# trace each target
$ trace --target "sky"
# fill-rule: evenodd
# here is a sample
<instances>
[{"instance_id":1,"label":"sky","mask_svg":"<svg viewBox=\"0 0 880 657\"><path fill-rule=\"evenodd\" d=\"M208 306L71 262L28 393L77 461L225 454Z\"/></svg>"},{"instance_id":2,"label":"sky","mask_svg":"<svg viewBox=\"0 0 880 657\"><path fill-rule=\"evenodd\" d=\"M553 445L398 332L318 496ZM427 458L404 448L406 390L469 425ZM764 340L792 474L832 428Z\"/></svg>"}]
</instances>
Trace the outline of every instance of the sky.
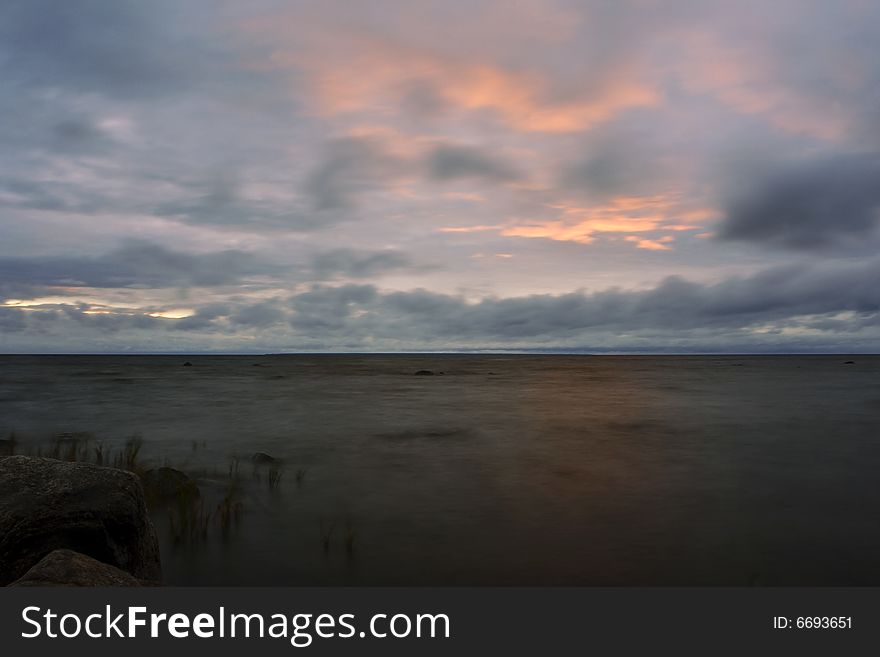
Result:
<instances>
[{"instance_id":1,"label":"sky","mask_svg":"<svg viewBox=\"0 0 880 657\"><path fill-rule=\"evenodd\" d=\"M880 338L880 4L871 0L607 0L277 1L3 0L0 17L0 352L65 353L525 350L608 353L879 352Z\"/></svg>"}]
</instances>

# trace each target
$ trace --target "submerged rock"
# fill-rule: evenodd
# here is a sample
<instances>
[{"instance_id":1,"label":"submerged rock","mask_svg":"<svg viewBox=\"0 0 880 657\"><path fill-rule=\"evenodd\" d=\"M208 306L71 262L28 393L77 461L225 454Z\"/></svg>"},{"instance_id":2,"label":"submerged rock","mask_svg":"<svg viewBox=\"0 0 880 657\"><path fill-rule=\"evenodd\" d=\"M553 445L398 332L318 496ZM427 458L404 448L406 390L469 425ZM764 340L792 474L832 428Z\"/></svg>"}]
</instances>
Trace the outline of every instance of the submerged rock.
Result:
<instances>
[{"instance_id":1,"label":"submerged rock","mask_svg":"<svg viewBox=\"0 0 880 657\"><path fill-rule=\"evenodd\" d=\"M196 483L181 471L168 467L161 467L146 471L141 479L147 499L151 502L165 503L175 501L182 501L191 502L200 498L200 491Z\"/></svg>"},{"instance_id":2,"label":"submerged rock","mask_svg":"<svg viewBox=\"0 0 880 657\"><path fill-rule=\"evenodd\" d=\"M277 459L266 453L262 452L256 452L251 458L252 462L257 465L277 463L278 461Z\"/></svg>"},{"instance_id":3,"label":"submerged rock","mask_svg":"<svg viewBox=\"0 0 880 657\"><path fill-rule=\"evenodd\" d=\"M436 373L430 370L426 370L422 369L424 370L419 370L414 373L417 376L432 376Z\"/></svg>"},{"instance_id":4,"label":"submerged rock","mask_svg":"<svg viewBox=\"0 0 880 657\"><path fill-rule=\"evenodd\" d=\"M0 585L5 585L19 578L46 555L60 548L74 550L127 572L137 578L156 581L162 580L157 536L147 513L143 490L137 477L130 472L88 464L63 462L52 459L22 456L0 457Z\"/></svg>"},{"instance_id":5,"label":"submerged rock","mask_svg":"<svg viewBox=\"0 0 880 657\"><path fill-rule=\"evenodd\" d=\"M20 578L9 586L24 587L55 586L82 587L114 586L133 587L141 586L140 582L129 574L113 566L103 563L83 554L67 549L58 549L50 553L33 566Z\"/></svg>"}]
</instances>

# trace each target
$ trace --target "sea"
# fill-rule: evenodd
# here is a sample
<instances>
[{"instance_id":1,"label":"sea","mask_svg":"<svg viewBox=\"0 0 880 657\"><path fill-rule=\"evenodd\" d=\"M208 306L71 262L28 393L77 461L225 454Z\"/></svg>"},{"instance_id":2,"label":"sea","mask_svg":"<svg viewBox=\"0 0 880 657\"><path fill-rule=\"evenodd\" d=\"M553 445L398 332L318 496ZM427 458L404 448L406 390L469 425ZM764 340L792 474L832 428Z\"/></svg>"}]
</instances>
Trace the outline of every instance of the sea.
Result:
<instances>
[{"instance_id":1,"label":"sea","mask_svg":"<svg viewBox=\"0 0 880 657\"><path fill-rule=\"evenodd\" d=\"M151 513L159 536L165 581L174 585L467 585L737 586L880 585L880 356L645 356L432 354L338 355L238 356L0 356L0 437L10 452L50 455L55 444L83 443L77 459L88 460L100 451L119 454L136 443L136 471L169 466L189 475L199 487L198 531L186 535L179 505L153 505Z\"/></svg>"}]
</instances>

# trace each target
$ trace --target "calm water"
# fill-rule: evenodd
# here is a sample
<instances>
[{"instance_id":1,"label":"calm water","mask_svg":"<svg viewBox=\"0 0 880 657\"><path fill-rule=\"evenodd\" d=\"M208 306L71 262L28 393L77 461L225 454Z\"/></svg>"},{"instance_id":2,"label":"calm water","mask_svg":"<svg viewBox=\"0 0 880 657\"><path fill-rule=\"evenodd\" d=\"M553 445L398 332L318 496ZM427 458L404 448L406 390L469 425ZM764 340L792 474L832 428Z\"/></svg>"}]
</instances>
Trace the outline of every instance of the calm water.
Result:
<instances>
[{"instance_id":1,"label":"calm water","mask_svg":"<svg viewBox=\"0 0 880 657\"><path fill-rule=\"evenodd\" d=\"M167 581L176 584L682 584L880 584L880 357L418 356L146 357L0 357L0 436L15 430L21 451L31 450L59 432L89 432L106 445L119 445L135 431L143 436L142 460L148 465L168 464L197 475L206 500L217 500L226 489L231 458L241 457L242 524L224 540L212 526L208 541L195 545L173 545L165 512L155 512ZM284 476L276 490L256 478L248 457L260 450L284 461ZM412 376L423 367L445 375Z\"/></svg>"}]
</instances>

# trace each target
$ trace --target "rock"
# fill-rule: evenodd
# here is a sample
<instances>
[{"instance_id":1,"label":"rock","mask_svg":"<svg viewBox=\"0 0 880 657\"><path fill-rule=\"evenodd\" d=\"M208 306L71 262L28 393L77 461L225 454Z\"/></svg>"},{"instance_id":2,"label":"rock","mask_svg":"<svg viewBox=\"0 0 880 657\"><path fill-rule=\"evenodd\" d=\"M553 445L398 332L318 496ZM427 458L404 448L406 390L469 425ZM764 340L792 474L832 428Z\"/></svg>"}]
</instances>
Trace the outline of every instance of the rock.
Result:
<instances>
[{"instance_id":1,"label":"rock","mask_svg":"<svg viewBox=\"0 0 880 657\"><path fill-rule=\"evenodd\" d=\"M0 458L0 585L5 585L21 577L36 563L52 551L63 548L76 551L123 570L139 579L160 581L161 573L157 536L147 513L142 486L136 476L129 472L82 463L72 463L37 457L12 456Z\"/></svg>"},{"instance_id":2,"label":"rock","mask_svg":"<svg viewBox=\"0 0 880 657\"><path fill-rule=\"evenodd\" d=\"M253 463L258 465L267 464L277 463L279 461L270 455L263 452L258 452L253 455L251 459Z\"/></svg>"},{"instance_id":3,"label":"rock","mask_svg":"<svg viewBox=\"0 0 880 657\"><path fill-rule=\"evenodd\" d=\"M435 372L428 370L419 370L414 373L417 376L433 376Z\"/></svg>"},{"instance_id":4,"label":"rock","mask_svg":"<svg viewBox=\"0 0 880 657\"><path fill-rule=\"evenodd\" d=\"M187 361L182 365L186 367L191 367L192 365L192 363L188 361Z\"/></svg>"},{"instance_id":5,"label":"rock","mask_svg":"<svg viewBox=\"0 0 880 657\"><path fill-rule=\"evenodd\" d=\"M848 361L845 361L844 364L855 364L855 361L851 361L852 360Z\"/></svg>"},{"instance_id":6,"label":"rock","mask_svg":"<svg viewBox=\"0 0 880 657\"><path fill-rule=\"evenodd\" d=\"M181 471L168 467L161 467L146 471L141 479L146 497L150 502L166 503L176 501L192 502L200 498L200 491L196 483Z\"/></svg>"},{"instance_id":7,"label":"rock","mask_svg":"<svg viewBox=\"0 0 880 657\"><path fill-rule=\"evenodd\" d=\"M51 552L32 567L20 578L9 586L22 587L59 586L75 587L122 586L133 587L140 586L140 582L129 574L113 566L101 562L80 553L66 549L59 549Z\"/></svg>"}]
</instances>

